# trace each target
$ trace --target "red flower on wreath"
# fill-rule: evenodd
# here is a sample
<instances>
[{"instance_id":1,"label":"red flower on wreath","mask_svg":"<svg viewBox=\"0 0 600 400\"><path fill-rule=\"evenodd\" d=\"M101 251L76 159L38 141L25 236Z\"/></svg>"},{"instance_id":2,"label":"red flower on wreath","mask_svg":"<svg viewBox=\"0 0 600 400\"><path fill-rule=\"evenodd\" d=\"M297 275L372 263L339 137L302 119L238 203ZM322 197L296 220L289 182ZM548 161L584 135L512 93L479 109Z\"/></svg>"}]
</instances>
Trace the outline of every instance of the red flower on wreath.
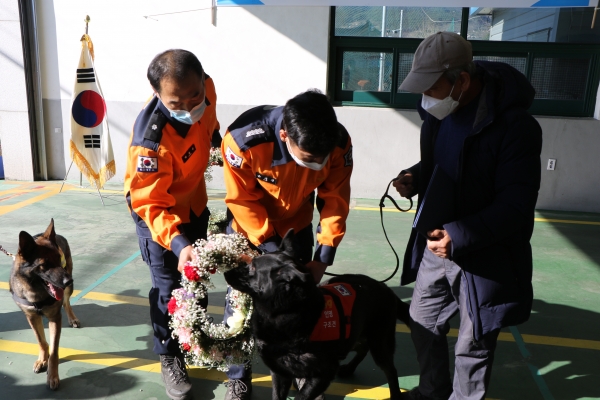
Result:
<instances>
[{"instance_id":1,"label":"red flower on wreath","mask_svg":"<svg viewBox=\"0 0 600 400\"><path fill-rule=\"evenodd\" d=\"M209 273L211 274L215 274L217 270L217 269L213 267L209 267L208 270Z\"/></svg>"},{"instance_id":2,"label":"red flower on wreath","mask_svg":"<svg viewBox=\"0 0 600 400\"><path fill-rule=\"evenodd\" d=\"M173 297L169 300L168 305L168 310L169 314L173 315L176 312L177 308L177 301L175 297Z\"/></svg>"},{"instance_id":3,"label":"red flower on wreath","mask_svg":"<svg viewBox=\"0 0 600 400\"><path fill-rule=\"evenodd\" d=\"M184 268L184 273L187 279L191 281L197 281L201 280L199 275L194 267L188 264L186 264Z\"/></svg>"},{"instance_id":4,"label":"red flower on wreath","mask_svg":"<svg viewBox=\"0 0 600 400\"><path fill-rule=\"evenodd\" d=\"M191 346L189 344L185 343L182 346L183 350L187 352L189 352L191 348Z\"/></svg>"}]
</instances>

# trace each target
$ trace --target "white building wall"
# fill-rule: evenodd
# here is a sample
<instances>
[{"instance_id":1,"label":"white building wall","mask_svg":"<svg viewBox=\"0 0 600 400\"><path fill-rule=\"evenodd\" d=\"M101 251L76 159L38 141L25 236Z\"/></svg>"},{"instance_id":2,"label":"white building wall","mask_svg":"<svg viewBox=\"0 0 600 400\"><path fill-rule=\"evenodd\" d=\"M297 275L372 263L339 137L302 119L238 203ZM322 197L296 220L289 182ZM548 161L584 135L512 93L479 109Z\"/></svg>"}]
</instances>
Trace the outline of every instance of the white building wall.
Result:
<instances>
[{"instance_id":1,"label":"white building wall","mask_svg":"<svg viewBox=\"0 0 600 400\"><path fill-rule=\"evenodd\" d=\"M217 27L211 24L210 0L184 0L167 2L155 0L102 1L80 0L38 0L38 5L45 125L51 177L62 179L70 162L68 151L70 132L70 100L80 48L79 40L85 27L83 20L87 13L92 19L89 32L94 42L97 72L106 98L117 171L113 181L123 181L127 147L133 121L152 91L145 77L147 67L154 55L168 48L185 48L197 54L206 70L214 78L218 96L217 112L223 131L240 113L253 106L264 104L283 104L287 99L308 88L326 89L327 72L329 7L234 7L217 9ZM339 120L346 126L353 139L355 167L352 182L352 197L379 198L390 180L403 168L413 165L419 158L419 134L420 120L416 111L359 107L336 107ZM600 122L592 119L538 118L544 130L542 185L538 204L539 208L600 212L600 203L594 200L600 195L599 162L593 150L600 148ZM223 187L221 171L215 168L213 187ZM557 158L557 170L544 170L548 158ZM78 172L73 170L68 178L78 180ZM9 149L3 140L5 159Z\"/></svg>"},{"instance_id":2,"label":"white building wall","mask_svg":"<svg viewBox=\"0 0 600 400\"><path fill-rule=\"evenodd\" d=\"M3 162L6 179L23 180L33 180L33 174L27 98L20 24L18 2L13 0L0 0L0 87L2 91L0 98L0 139L3 149Z\"/></svg>"},{"instance_id":3,"label":"white building wall","mask_svg":"<svg viewBox=\"0 0 600 400\"><path fill-rule=\"evenodd\" d=\"M126 1L38 0L42 54L43 94L46 131L54 134L47 144L56 155L49 174L54 178L62 178L70 163L68 149L70 134L70 102L80 50L80 39L85 29L84 16L90 15L89 33L94 43L96 71L105 96L117 168L116 180L123 180L126 151L132 126L137 114L152 92L145 75L148 65L155 55L169 48L184 48L195 53L216 84L219 110L226 105L234 106L230 113L224 108L223 128L234 119L233 114L228 122L227 114L258 104L281 104L298 93L312 87L325 91L326 85L329 7L218 8L216 27L212 24L210 0L193 0L165 1L131 0ZM68 178L77 179L79 173L73 169Z\"/></svg>"}]
</instances>

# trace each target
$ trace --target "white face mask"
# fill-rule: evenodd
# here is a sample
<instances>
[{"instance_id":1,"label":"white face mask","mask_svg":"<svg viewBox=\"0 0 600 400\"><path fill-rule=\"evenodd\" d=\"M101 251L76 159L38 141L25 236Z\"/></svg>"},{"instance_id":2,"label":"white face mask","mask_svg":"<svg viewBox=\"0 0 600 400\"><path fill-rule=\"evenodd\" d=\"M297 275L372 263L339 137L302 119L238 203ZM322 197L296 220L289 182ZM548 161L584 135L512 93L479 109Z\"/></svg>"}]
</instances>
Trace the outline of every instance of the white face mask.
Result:
<instances>
[{"instance_id":1,"label":"white face mask","mask_svg":"<svg viewBox=\"0 0 600 400\"><path fill-rule=\"evenodd\" d=\"M425 110L439 120L443 119L455 111L459 104L459 101L462 96L462 91L458 100L454 100L451 96L454 86L453 86L451 91L449 95L442 100L436 99L427 95L423 94L421 105Z\"/></svg>"},{"instance_id":2,"label":"white face mask","mask_svg":"<svg viewBox=\"0 0 600 400\"><path fill-rule=\"evenodd\" d=\"M311 169L312 170L319 171L324 167L327 162L329 158L329 154L325 157L322 163L310 162L305 162L296 157L293 152L290 145L290 142L289 137L286 141L287 148L289 153L295 162L300 166Z\"/></svg>"},{"instance_id":3,"label":"white face mask","mask_svg":"<svg viewBox=\"0 0 600 400\"><path fill-rule=\"evenodd\" d=\"M206 108L206 99L201 102L201 103L194 107L191 111L179 110L172 110L168 109L172 118L176 119L178 121L186 124L191 125L199 121L203 115Z\"/></svg>"}]
</instances>

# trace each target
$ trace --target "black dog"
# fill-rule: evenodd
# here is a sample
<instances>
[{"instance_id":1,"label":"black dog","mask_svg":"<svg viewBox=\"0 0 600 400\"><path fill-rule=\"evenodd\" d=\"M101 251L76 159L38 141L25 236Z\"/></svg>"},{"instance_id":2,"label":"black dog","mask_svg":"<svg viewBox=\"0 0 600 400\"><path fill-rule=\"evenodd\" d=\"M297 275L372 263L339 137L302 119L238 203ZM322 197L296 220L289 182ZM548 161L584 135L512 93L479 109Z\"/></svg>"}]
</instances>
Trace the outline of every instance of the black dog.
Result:
<instances>
[{"instance_id":1,"label":"black dog","mask_svg":"<svg viewBox=\"0 0 600 400\"><path fill-rule=\"evenodd\" d=\"M350 375L370 349L374 360L386 375L390 391L390 399L397 400L401 397L394 360L396 319L409 323L409 306L404 303L384 284L362 275L345 275L331 279L329 289L316 286L313 277L294 256L292 240L294 234L291 229L284 238L278 252L263 255L253 259L252 264L228 271L224 274L227 282L235 289L250 295L254 302L254 312L252 316L252 328L258 352L265 363L271 370L274 400L286 398L293 379L305 379L295 400L313 400L325 391L336 374L346 376ZM340 367L339 363L353 350L357 352L357 356L347 364ZM347 299L353 300L352 310L349 316ZM337 321L330 316L337 313L341 318ZM325 340L317 334L319 330L325 333Z\"/></svg>"}]
</instances>

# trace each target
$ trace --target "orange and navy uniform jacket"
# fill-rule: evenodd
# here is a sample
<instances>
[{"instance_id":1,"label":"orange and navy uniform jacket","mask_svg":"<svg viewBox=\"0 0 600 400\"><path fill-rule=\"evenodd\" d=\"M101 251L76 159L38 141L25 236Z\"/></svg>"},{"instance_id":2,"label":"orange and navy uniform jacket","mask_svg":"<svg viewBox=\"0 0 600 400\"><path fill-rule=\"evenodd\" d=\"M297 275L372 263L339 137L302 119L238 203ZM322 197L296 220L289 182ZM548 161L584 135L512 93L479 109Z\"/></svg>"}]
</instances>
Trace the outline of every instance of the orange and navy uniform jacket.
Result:
<instances>
[{"instance_id":1,"label":"orange and navy uniform jacket","mask_svg":"<svg viewBox=\"0 0 600 400\"><path fill-rule=\"evenodd\" d=\"M206 74L205 84L206 108L201 120L192 125L182 123L172 118L169 111L155 95L140 113L135 122L128 152L124 191L139 237L150 238L178 256L183 248L191 244L184 232L182 225L190 222L191 213L199 217L207 206L207 197L204 174L207 167L212 139L212 147L219 147L220 143L219 125L216 115L216 94L213 80Z\"/></svg>"},{"instance_id":2,"label":"orange and navy uniform jacket","mask_svg":"<svg viewBox=\"0 0 600 400\"><path fill-rule=\"evenodd\" d=\"M320 213L320 225L317 231L317 245L313 259L332 265L337 247L345 234L347 217L349 212L350 180L353 167L351 138L340 123L341 140L332 152L326 164L320 172L297 165L288 152L286 143L281 141L279 134L283 118L283 107L259 106L245 112L228 128L221 146L224 161L224 176L227 193L225 201L234 218L231 225L234 230L245 235L255 245L267 252L276 251L279 242L290 228L298 232L312 223L315 202L314 191L317 191L316 205Z\"/></svg>"}]
</instances>

